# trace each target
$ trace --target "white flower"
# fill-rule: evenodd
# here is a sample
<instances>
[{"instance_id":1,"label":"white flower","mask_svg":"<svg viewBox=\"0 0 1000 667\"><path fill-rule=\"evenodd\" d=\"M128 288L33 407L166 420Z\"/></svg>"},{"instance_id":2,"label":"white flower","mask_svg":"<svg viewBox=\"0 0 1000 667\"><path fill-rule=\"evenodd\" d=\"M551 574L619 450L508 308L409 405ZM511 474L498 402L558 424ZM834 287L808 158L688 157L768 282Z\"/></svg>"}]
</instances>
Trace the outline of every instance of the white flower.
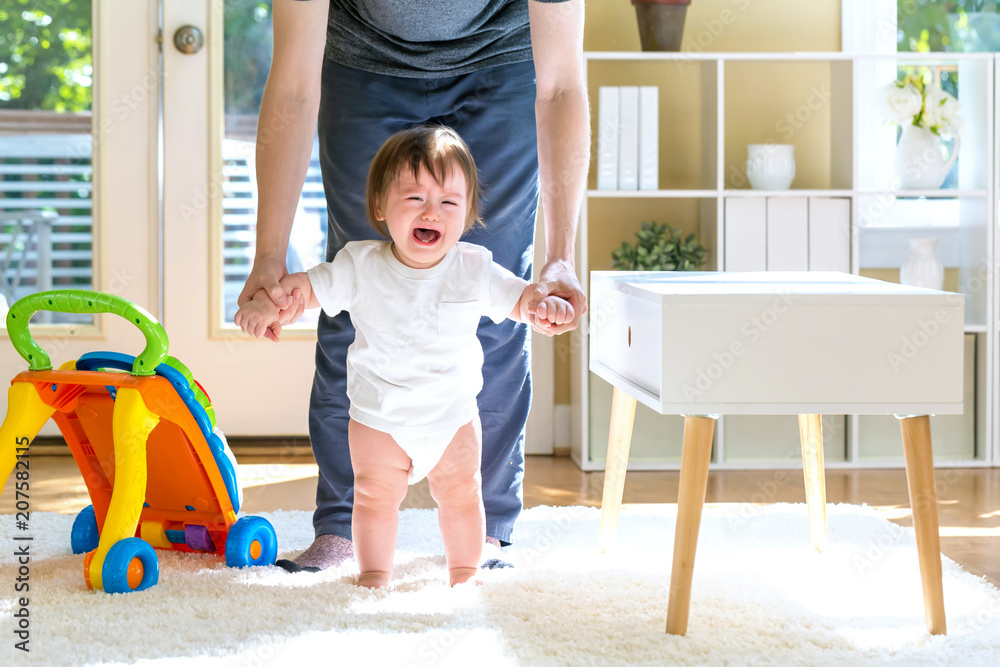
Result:
<instances>
[{"instance_id":1,"label":"white flower","mask_svg":"<svg viewBox=\"0 0 1000 667\"><path fill-rule=\"evenodd\" d=\"M957 99L942 89L940 85L930 82L926 82L918 75L909 75L901 81L891 83L885 86L881 94L882 113L888 121L903 125L916 124L939 135L947 137L956 133L961 128L960 105Z\"/></svg>"},{"instance_id":2,"label":"white flower","mask_svg":"<svg viewBox=\"0 0 1000 667\"><path fill-rule=\"evenodd\" d=\"M923 99L919 90L909 82L901 88L893 81L885 87L881 98L883 102L882 107L882 113L888 121L904 124L911 123L916 115L920 113L923 103Z\"/></svg>"},{"instance_id":3,"label":"white flower","mask_svg":"<svg viewBox=\"0 0 1000 667\"><path fill-rule=\"evenodd\" d=\"M941 134L948 135L958 130L961 125L961 120L958 115L961 109L960 104L954 97L937 86L928 87L921 124L928 129L934 130Z\"/></svg>"}]
</instances>

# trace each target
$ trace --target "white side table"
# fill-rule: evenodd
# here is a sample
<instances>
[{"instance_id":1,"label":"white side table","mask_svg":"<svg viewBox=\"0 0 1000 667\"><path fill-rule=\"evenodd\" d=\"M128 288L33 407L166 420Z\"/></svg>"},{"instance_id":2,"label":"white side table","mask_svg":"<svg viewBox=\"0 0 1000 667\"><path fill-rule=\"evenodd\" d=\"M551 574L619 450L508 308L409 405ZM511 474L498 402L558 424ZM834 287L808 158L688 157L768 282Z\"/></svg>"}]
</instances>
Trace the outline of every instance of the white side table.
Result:
<instances>
[{"instance_id":1,"label":"white side table","mask_svg":"<svg viewBox=\"0 0 1000 667\"><path fill-rule=\"evenodd\" d=\"M712 272L595 272L591 274L590 369L614 386L600 531L601 549L610 548L616 532L637 399L660 414L685 415L676 530L666 629L671 634L686 633L695 553L708 476L715 420L721 414L798 414L812 545L821 550L826 540L824 468L820 419L821 414L895 414L900 420L911 506L918 548L927 627L932 634L946 633L929 414L962 414L964 303L962 295L893 284L835 272L716 273Z\"/></svg>"}]
</instances>

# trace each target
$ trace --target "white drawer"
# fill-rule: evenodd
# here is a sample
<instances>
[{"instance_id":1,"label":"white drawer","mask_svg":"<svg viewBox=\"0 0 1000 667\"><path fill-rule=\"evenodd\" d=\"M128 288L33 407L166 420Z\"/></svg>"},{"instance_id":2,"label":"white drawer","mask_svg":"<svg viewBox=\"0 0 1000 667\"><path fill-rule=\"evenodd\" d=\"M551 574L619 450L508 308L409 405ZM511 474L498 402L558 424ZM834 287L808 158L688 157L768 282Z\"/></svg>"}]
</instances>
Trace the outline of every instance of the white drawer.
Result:
<instances>
[{"instance_id":1,"label":"white drawer","mask_svg":"<svg viewBox=\"0 0 1000 667\"><path fill-rule=\"evenodd\" d=\"M654 395L660 395L662 382L662 312L659 304L618 291L605 281L593 281L591 287L590 310L591 342L591 358L613 369L623 377Z\"/></svg>"}]
</instances>

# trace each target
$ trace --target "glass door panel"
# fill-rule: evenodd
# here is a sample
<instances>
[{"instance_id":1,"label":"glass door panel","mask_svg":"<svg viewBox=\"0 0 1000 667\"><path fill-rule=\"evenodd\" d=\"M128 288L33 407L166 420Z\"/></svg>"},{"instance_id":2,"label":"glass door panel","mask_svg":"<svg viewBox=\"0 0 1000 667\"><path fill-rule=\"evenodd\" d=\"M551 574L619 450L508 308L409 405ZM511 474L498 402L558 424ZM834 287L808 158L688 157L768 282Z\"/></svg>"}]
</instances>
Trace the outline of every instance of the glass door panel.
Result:
<instances>
[{"instance_id":1,"label":"glass door panel","mask_svg":"<svg viewBox=\"0 0 1000 667\"><path fill-rule=\"evenodd\" d=\"M223 204L221 258L223 281L221 326L230 328L237 308L237 298L250 272L254 258L257 203L255 156L257 116L270 65L272 41L271 0L259 0L245 3L224 3L223 8L223 35L224 131L222 153ZM289 272L303 271L325 260L327 213L318 160L318 145L315 141L304 188L295 215L286 261ZM295 328L314 328L320 311L311 310L296 324Z\"/></svg>"},{"instance_id":2,"label":"glass door panel","mask_svg":"<svg viewBox=\"0 0 1000 667\"><path fill-rule=\"evenodd\" d=\"M4 0L0 5L0 313L16 300L38 291L88 288L122 297L161 317L159 297L157 151L158 92L160 83L157 0L122 3L111 0ZM44 312L35 313L29 334L48 354L55 368L92 350L139 354L144 339L134 325L117 316ZM0 328L0 376L9 380L28 368L28 363L12 350L4 329ZM42 429L42 435L59 435L51 421ZM6 391L0 394L0 414L6 414Z\"/></svg>"},{"instance_id":3,"label":"glass door panel","mask_svg":"<svg viewBox=\"0 0 1000 667\"><path fill-rule=\"evenodd\" d=\"M62 288L92 288L94 284L93 247L92 84L93 80L92 33L92 8L90 0L61 4L13 0L0 11L0 275L0 314L5 316L9 304L31 293ZM33 323L93 324L93 315L39 312Z\"/></svg>"}]
</instances>

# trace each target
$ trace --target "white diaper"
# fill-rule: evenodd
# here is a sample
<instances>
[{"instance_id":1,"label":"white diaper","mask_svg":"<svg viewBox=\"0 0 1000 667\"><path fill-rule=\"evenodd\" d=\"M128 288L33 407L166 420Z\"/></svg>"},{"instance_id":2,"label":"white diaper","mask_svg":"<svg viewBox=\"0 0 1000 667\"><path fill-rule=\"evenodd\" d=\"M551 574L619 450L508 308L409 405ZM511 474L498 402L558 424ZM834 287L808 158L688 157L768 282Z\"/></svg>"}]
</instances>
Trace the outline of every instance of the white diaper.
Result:
<instances>
[{"instance_id":1,"label":"white diaper","mask_svg":"<svg viewBox=\"0 0 1000 667\"><path fill-rule=\"evenodd\" d=\"M411 459L411 466L409 472L408 480L411 485L423 479L437 464L448 446L461 426L444 431L418 434L412 431L402 432L393 432L389 434Z\"/></svg>"}]
</instances>

